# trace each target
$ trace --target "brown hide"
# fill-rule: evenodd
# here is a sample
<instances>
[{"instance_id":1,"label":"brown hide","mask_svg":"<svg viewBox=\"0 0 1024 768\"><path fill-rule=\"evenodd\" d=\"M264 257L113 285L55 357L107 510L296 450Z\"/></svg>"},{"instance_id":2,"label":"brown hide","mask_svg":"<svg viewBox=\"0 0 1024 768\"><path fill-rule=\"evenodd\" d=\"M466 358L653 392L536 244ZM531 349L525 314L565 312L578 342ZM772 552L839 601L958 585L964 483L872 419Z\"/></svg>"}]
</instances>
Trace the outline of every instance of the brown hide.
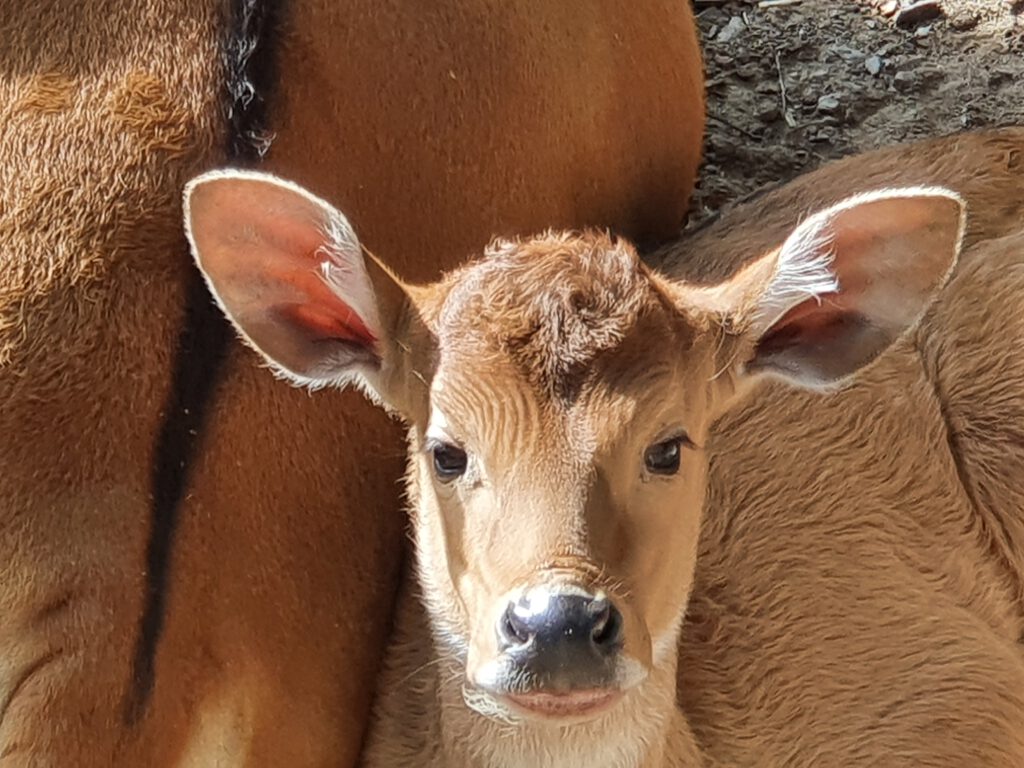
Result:
<instances>
[{"instance_id":1,"label":"brown hide","mask_svg":"<svg viewBox=\"0 0 1024 768\"><path fill-rule=\"evenodd\" d=\"M4 766L339 766L351 764L359 746L385 633L400 554L399 480L404 454L395 428L354 393L307 395L272 381L251 353L233 344L174 543L165 625L157 647L155 688L138 724L126 725L124 707L147 579L145 554L150 530L150 464L168 393L189 263L180 226L179 193L185 178L224 161L221 50L229 9L214 0L140 4L123 0L25 4L0 1L0 404L0 759ZM265 167L295 178L345 207L369 248L389 254L406 277L426 280L496 234L555 226L609 225L643 241L669 236L682 219L699 156L703 117L700 63L689 5L677 2L608 0L575 8L541 1L438 3L354 1L285 3L268 123L276 136Z\"/></svg>"},{"instance_id":2,"label":"brown hide","mask_svg":"<svg viewBox=\"0 0 1024 768\"><path fill-rule=\"evenodd\" d=\"M899 147L832 164L736 210L661 256L674 274L720 275L777 243L806 212L857 192L891 186L942 185L957 191L968 201L968 229L961 266L914 338L905 339L847 390L823 397L772 384L721 422L709 447L711 473L694 591L681 649L678 697L710 765L885 766L1019 765L1024 753L1024 668L1019 643L1024 626L1021 496L1019 311L1024 215L1024 129L1006 129Z\"/></svg>"},{"instance_id":3,"label":"brown hide","mask_svg":"<svg viewBox=\"0 0 1024 768\"><path fill-rule=\"evenodd\" d=\"M592 3L555 3L539 0L422 3L411 0L296 3L289 18L279 68L290 84L277 90L271 117L278 135L265 170L278 171L344 210L363 243L373 252L388 255L389 264L410 281L435 279L438 266L455 267L497 235L531 233L542 227L610 226L632 238L647 241L674 236L683 219L699 156L703 125L701 65L689 5L671 0L604 0Z\"/></svg>"},{"instance_id":4,"label":"brown hide","mask_svg":"<svg viewBox=\"0 0 1024 768\"><path fill-rule=\"evenodd\" d=\"M0 307L0 765L21 767L148 765L151 757L131 757L132 736L122 725L122 708L143 600L144 554L149 524L150 458L167 390L188 265L179 212L180 184L216 156L221 145L219 31L224 25L220 8L205 0L189 0L140 13L137 2L22 3L11 0L0 4ZM196 684L213 675L196 667L179 673ZM187 717L193 705L178 692L177 719ZM189 56L181 54L182 39L189 41ZM182 727L172 717L162 727Z\"/></svg>"}]
</instances>

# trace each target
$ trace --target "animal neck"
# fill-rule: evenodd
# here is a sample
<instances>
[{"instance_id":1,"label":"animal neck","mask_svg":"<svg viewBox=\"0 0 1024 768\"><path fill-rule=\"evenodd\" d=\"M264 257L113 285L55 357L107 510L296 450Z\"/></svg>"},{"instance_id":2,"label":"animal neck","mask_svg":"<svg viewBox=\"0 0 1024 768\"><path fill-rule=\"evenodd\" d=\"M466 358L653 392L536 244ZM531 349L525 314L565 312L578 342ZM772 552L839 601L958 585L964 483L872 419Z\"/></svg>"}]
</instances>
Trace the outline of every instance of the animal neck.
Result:
<instances>
[{"instance_id":1,"label":"animal neck","mask_svg":"<svg viewBox=\"0 0 1024 768\"><path fill-rule=\"evenodd\" d=\"M699 763L693 737L675 703L677 654L673 654L641 684L627 693L623 700L607 713L588 723L561 726L528 720L504 720L483 715L465 702L464 671L456 659L437 668L439 728L445 767L463 768L695 768Z\"/></svg>"}]
</instances>

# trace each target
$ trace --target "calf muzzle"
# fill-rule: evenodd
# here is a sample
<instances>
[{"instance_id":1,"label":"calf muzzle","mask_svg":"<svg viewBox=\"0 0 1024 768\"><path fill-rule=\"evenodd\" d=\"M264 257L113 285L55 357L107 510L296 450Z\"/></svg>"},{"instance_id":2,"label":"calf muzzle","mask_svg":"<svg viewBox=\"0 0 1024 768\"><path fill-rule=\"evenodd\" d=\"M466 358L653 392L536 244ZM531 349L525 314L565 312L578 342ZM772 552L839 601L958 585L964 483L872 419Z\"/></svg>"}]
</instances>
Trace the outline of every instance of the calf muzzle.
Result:
<instances>
[{"instance_id":1,"label":"calf muzzle","mask_svg":"<svg viewBox=\"0 0 1024 768\"><path fill-rule=\"evenodd\" d=\"M530 688L556 695L585 690L603 689L615 684L616 659L623 646L623 620L620 612L605 594L593 594L578 588L558 589L534 588L510 603L498 621L497 629L499 650L509 660L517 678L530 681Z\"/></svg>"}]
</instances>

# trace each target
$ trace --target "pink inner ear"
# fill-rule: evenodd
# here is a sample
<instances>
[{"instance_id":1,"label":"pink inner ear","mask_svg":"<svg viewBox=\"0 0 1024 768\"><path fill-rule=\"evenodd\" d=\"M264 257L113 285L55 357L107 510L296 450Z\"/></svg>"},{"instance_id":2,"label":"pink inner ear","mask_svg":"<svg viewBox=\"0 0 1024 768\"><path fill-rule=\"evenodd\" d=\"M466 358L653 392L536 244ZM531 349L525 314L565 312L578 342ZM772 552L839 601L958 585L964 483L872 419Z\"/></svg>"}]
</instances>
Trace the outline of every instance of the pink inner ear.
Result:
<instances>
[{"instance_id":1,"label":"pink inner ear","mask_svg":"<svg viewBox=\"0 0 1024 768\"><path fill-rule=\"evenodd\" d=\"M909 189L899 193L879 193L851 198L808 219L788 238L779 253L779 266L764 305L781 314L762 334L746 369L775 371L791 381L813 386L837 383L876 359L921 316L955 261L960 236L962 204L951 194Z\"/></svg>"},{"instance_id":2,"label":"pink inner ear","mask_svg":"<svg viewBox=\"0 0 1024 768\"><path fill-rule=\"evenodd\" d=\"M267 176L224 176L200 181L190 189L188 229L197 261L223 308L250 343L269 360L288 373L317 382L340 381L357 371L380 364L382 355L378 338L383 338L374 287L367 272L358 241L346 219L330 205L293 186Z\"/></svg>"},{"instance_id":3,"label":"pink inner ear","mask_svg":"<svg viewBox=\"0 0 1024 768\"><path fill-rule=\"evenodd\" d=\"M357 344L373 351L377 339L362 319L325 281L320 271L323 263L329 257L320 250L325 246L322 230L317 226L311 226L307 218L272 215L266 219L265 238L278 247L272 251L274 258L264 259L263 266L266 276L280 285L290 287L298 298L293 302L281 302L276 309L278 316L301 327L313 342L334 340Z\"/></svg>"},{"instance_id":4,"label":"pink inner ear","mask_svg":"<svg viewBox=\"0 0 1024 768\"><path fill-rule=\"evenodd\" d=\"M282 305L276 313L283 318L304 328L313 342L334 340L352 343L372 349L377 341L359 318L348 306L339 301L338 311L347 313L345 317L341 317L338 312L326 312L314 306L300 304Z\"/></svg>"},{"instance_id":5,"label":"pink inner ear","mask_svg":"<svg viewBox=\"0 0 1024 768\"><path fill-rule=\"evenodd\" d=\"M758 348L763 351L781 348L796 342L804 343L828 335L828 331L841 324L846 313L841 307L831 307L819 306L814 300L802 302L793 308L777 321L759 342Z\"/></svg>"},{"instance_id":6,"label":"pink inner ear","mask_svg":"<svg viewBox=\"0 0 1024 768\"><path fill-rule=\"evenodd\" d=\"M319 261L314 255L289 258L285 265L268 266L268 272L275 272L274 278L281 283L292 287L296 295L302 297L300 301L279 304L277 312L281 317L303 328L313 341L335 340L358 344L372 350L376 344L377 339L359 315L331 289L318 272Z\"/></svg>"},{"instance_id":7,"label":"pink inner ear","mask_svg":"<svg viewBox=\"0 0 1024 768\"><path fill-rule=\"evenodd\" d=\"M855 311L859 299L870 286L871 278L868 265L862 264L849 255L859 253L871 239L857 232L840 231L836 233L833 241L835 248L833 267L841 276L839 291L818 294L815 298L810 298L792 307L772 325L771 335L790 337L800 332L795 330L798 326L805 333L813 334L815 328L821 329L834 327L843 316Z\"/></svg>"},{"instance_id":8,"label":"pink inner ear","mask_svg":"<svg viewBox=\"0 0 1024 768\"><path fill-rule=\"evenodd\" d=\"M774 354L794 345L821 345L829 343L852 324L863 324L864 318L858 313L847 306L846 297L838 293L829 293L820 295L820 302L816 299L809 299L793 307L780 318L762 338L757 345L758 354Z\"/></svg>"}]
</instances>

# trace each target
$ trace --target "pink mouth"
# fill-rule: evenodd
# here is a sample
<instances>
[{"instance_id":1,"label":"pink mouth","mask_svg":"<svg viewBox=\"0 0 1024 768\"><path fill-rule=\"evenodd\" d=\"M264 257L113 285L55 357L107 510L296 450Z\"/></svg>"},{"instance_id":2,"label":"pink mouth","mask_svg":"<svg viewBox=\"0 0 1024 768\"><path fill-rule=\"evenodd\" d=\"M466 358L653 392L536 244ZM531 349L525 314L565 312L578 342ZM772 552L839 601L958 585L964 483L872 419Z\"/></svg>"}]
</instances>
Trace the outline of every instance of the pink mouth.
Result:
<instances>
[{"instance_id":1,"label":"pink mouth","mask_svg":"<svg viewBox=\"0 0 1024 768\"><path fill-rule=\"evenodd\" d=\"M572 718L597 715L611 707L623 694L619 691L594 690L560 694L538 692L523 694L507 695L507 699L521 709L531 714L552 718Z\"/></svg>"}]
</instances>

